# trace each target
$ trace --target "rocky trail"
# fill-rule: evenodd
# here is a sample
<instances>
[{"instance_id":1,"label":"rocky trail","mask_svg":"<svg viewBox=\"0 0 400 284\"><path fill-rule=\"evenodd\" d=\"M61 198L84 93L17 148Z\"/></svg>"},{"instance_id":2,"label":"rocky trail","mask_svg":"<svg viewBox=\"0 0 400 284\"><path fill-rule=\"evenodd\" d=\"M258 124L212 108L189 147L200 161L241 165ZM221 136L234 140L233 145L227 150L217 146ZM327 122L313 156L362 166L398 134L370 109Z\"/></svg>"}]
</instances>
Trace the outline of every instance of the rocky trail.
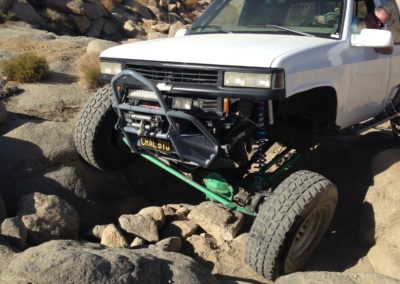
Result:
<instances>
[{"instance_id":1,"label":"rocky trail","mask_svg":"<svg viewBox=\"0 0 400 284\"><path fill-rule=\"evenodd\" d=\"M51 78L39 84L19 84L12 82L2 82L2 90L9 90L2 98L0 109L0 272L0 283L231 283L269 283L244 263L244 249L251 220L240 214L225 210L216 204L205 200L204 196L142 160L121 171L101 172L89 166L80 158L73 145L72 133L77 116L83 105L94 92L80 88L74 67L77 59L94 46L106 46L113 43L86 37L58 36L49 32L39 31L20 23L0 26L0 62L16 54L31 50L44 55L50 63ZM361 136L348 136L337 139L303 156L293 169L309 169L320 173L335 182L339 190L339 202L332 226L306 268L306 272L301 272L279 278L275 283L400 283L400 166L400 142L393 139L387 125L382 125Z\"/></svg>"}]
</instances>

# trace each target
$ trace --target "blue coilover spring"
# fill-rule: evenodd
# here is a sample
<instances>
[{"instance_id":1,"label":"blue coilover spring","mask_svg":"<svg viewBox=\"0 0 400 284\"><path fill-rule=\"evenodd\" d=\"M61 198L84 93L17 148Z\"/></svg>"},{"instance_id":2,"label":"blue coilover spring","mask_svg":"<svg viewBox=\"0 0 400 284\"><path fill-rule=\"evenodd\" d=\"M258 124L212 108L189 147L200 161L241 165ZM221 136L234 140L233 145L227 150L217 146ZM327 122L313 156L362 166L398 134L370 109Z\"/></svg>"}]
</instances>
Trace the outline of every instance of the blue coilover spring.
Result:
<instances>
[{"instance_id":1,"label":"blue coilover spring","mask_svg":"<svg viewBox=\"0 0 400 284\"><path fill-rule=\"evenodd\" d=\"M267 135L265 124L266 110L267 110L265 101L261 101L258 105L257 114L257 137L258 139L256 143L257 147L256 154L255 152L256 158L256 163L255 167L258 173L258 177L260 178L264 175L266 168L267 160L266 153L265 153L268 147L268 140L266 139Z\"/></svg>"}]
</instances>

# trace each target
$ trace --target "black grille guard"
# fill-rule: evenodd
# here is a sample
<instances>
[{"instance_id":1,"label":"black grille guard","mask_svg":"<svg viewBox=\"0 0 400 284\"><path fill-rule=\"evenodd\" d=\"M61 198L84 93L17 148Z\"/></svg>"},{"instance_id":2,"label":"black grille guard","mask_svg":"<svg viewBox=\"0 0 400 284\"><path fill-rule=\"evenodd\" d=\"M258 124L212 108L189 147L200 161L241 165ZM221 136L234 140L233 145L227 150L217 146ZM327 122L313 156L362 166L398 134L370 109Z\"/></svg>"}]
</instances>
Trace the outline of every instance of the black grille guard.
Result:
<instances>
[{"instance_id":1,"label":"black grille guard","mask_svg":"<svg viewBox=\"0 0 400 284\"><path fill-rule=\"evenodd\" d=\"M129 134L134 134L139 137L138 131L132 127L128 127L122 111L131 111L137 113L144 113L152 115L160 115L165 117L169 123L169 127L167 133L157 133L151 137L170 140L174 149L175 159L169 155L165 154L168 159L199 166L207 169L217 156L219 144L215 137L210 133L200 121L191 115L181 111L169 110L159 90L154 83L139 73L132 70L124 70L112 78L111 83L112 91L116 101L114 105L119 118L115 128L122 132L131 149L137 152L143 152L138 148L137 143L133 142ZM161 109L154 109L137 106L133 106L123 102L118 91L117 84L119 80L127 77L131 77L150 90L155 94L160 105ZM181 134L175 120L177 118L189 121L199 130L201 134L191 135ZM148 152L154 156L153 152Z\"/></svg>"}]
</instances>

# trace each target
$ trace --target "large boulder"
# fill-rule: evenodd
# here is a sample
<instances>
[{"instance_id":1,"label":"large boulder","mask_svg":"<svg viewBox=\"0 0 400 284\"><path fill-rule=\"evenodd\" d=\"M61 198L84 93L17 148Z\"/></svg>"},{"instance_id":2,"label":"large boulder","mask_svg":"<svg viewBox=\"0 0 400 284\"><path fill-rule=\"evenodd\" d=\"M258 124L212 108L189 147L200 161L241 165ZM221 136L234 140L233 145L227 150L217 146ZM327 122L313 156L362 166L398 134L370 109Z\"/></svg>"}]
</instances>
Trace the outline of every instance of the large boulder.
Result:
<instances>
[{"instance_id":1,"label":"large boulder","mask_svg":"<svg viewBox=\"0 0 400 284\"><path fill-rule=\"evenodd\" d=\"M306 283L313 283L334 284L338 283L343 284L373 284L377 283L384 284L399 284L400 280L389 277L381 274L375 273L360 273L356 274L348 273L326 272L298 272L278 278L275 283L278 284Z\"/></svg>"},{"instance_id":2,"label":"large boulder","mask_svg":"<svg viewBox=\"0 0 400 284\"><path fill-rule=\"evenodd\" d=\"M155 206L151 206L142 209L137 213L143 216L146 215L150 217L157 223L157 227L160 229L164 225L165 221L165 218L164 213L161 207Z\"/></svg>"},{"instance_id":3,"label":"large boulder","mask_svg":"<svg viewBox=\"0 0 400 284\"><path fill-rule=\"evenodd\" d=\"M71 13L79 15L84 15L85 13L85 9L84 2L80 0L45 0L43 1L46 6L63 13Z\"/></svg>"},{"instance_id":4,"label":"large boulder","mask_svg":"<svg viewBox=\"0 0 400 284\"><path fill-rule=\"evenodd\" d=\"M99 53L99 54L108 48L118 45L116 42L98 39L97 39L89 42L86 51L88 53Z\"/></svg>"},{"instance_id":5,"label":"large boulder","mask_svg":"<svg viewBox=\"0 0 400 284\"><path fill-rule=\"evenodd\" d=\"M74 25L80 33L80 34L84 34L87 31L91 24L89 19L87 16L75 15L71 14L68 18Z\"/></svg>"},{"instance_id":6,"label":"large boulder","mask_svg":"<svg viewBox=\"0 0 400 284\"><path fill-rule=\"evenodd\" d=\"M181 250L182 244L182 239L179 237L172 237L161 240L155 244L156 248L165 251L174 252L178 252Z\"/></svg>"},{"instance_id":7,"label":"large boulder","mask_svg":"<svg viewBox=\"0 0 400 284\"><path fill-rule=\"evenodd\" d=\"M111 223L123 214L137 213L142 207L148 206L148 202L138 195L133 188L136 185L126 178L129 172L125 173L120 171L110 172L100 172L82 161L75 149L72 137L73 124L49 121L41 122L26 122L26 120L12 119L9 124L16 123L14 129L0 137L0 162L0 192L5 199L9 213L15 215L16 209L16 201L24 195L39 191L46 194L59 196L78 210L81 216L82 229L87 230L97 224ZM134 173L134 167L129 171Z\"/></svg>"},{"instance_id":8,"label":"large boulder","mask_svg":"<svg viewBox=\"0 0 400 284\"><path fill-rule=\"evenodd\" d=\"M84 3L84 12L86 16L90 19L96 19L107 15L107 12L101 4L95 2L93 3Z\"/></svg>"},{"instance_id":9,"label":"large boulder","mask_svg":"<svg viewBox=\"0 0 400 284\"><path fill-rule=\"evenodd\" d=\"M90 27L86 33L86 34L88 37L92 37L96 38L100 36L104 25L106 21L104 18L100 18L91 22L91 26Z\"/></svg>"},{"instance_id":10,"label":"large boulder","mask_svg":"<svg viewBox=\"0 0 400 284\"><path fill-rule=\"evenodd\" d=\"M12 1L11 7L9 8L9 12L14 14L17 18L32 25L40 27L44 25L45 22L43 18L38 14L30 3L25 0L15 0L17 1Z\"/></svg>"},{"instance_id":11,"label":"large boulder","mask_svg":"<svg viewBox=\"0 0 400 284\"><path fill-rule=\"evenodd\" d=\"M127 247L128 245L123 235L114 224L110 224L103 230L101 238L101 244L105 245L109 247L118 248L123 247Z\"/></svg>"},{"instance_id":12,"label":"large boulder","mask_svg":"<svg viewBox=\"0 0 400 284\"><path fill-rule=\"evenodd\" d=\"M4 141L2 150L0 155L5 157L1 161L9 161L1 166L0 173L9 174L9 177L17 176L21 177L29 173L41 170L49 165L78 159L78 155L75 149L72 137L72 128L69 124L49 121L41 123L29 122L18 127L4 135L5 139L10 138L17 140L13 143ZM37 146L28 147L24 147L22 141L29 143ZM18 155L15 154L17 150Z\"/></svg>"},{"instance_id":13,"label":"large boulder","mask_svg":"<svg viewBox=\"0 0 400 284\"><path fill-rule=\"evenodd\" d=\"M123 4L126 9L138 14L143 18L148 19L153 19L153 16L151 12L146 6L151 6L155 7L157 5L156 4L153 0L153 3L147 3L144 5L140 3L141 1L128 0L124 0Z\"/></svg>"},{"instance_id":14,"label":"large boulder","mask_svg":"<svg viewBox=\"0 0 400 284\"><path fill-rule=\"evenodd\" d=\"M95 238L101 240L104 230L109 226L107 225L96 225L90 230L89 235L90 236Z\"/></svg>"},{"instance_id":15,"label":"large boulder","mask_svg":"<svg viewBox=\"0 0 400 284\"><path fill-rule=\"evenodd\" d=\"M64 122L68 117L69 110L73 109L77 109L83 105L93 94L93 93L84 90L77 85L70 82L59 82L56 89L53 83L29 84L23 84L19 86L25 91L13 100L13 104L8 107L8 111L22 112L48 120L59 121ZM83 55L86 45L85 43L74 42L66 36L65 40L58 41L58 44L62 45L67 44L69 48L74 49ZM58 72L57 69L64 72L69 70L62 70L56 65L62 64L66 65L73 64L76 69L76 63L73 57L67 60L57 59L49 63L54 72ZM72 125L68 127L72 129ZM71 67L65 66L68 69Z\"/></svg>"},{"instance_id":16,"label":"large boulder","mask_svg":"<svg viewBox=\"0 0 400 284\"><path fill-rule=\"evenodd\" d=\"M134 214L136 215L126 214L121 216L118 220L120 225L122 229L129 233L142 238L149 242L158 242L159 240L158 230L156 221L150 217L146 215Z\"/></svg>"},{"instance_id":17,"label":"large boulder","mask_svg":"<svg viewBox=\"0 0 400 284\"><path fill-rule=\"evenodd\" d=\"M230 211L226 208L214 202L208 201L209 202L204 202L192 209L188 216L187 215L188 219L196 223L204 230L211 235L218 241L224 240L227 241L232 241L238 233L242 226L244 220L244 216L240 213L235 211Z\"/></svg>"},{"instance_id":18,"label":"large boulder","mask_svg":"<svg viewBox=\"0 0 400 284\"><path fill-rule=\"evenodd\" d=\"M162 236L167 237L173 237L171 236L186 238L191 236L195 233L198 228L197 224L191 221L187 220L175 220L164 227L162 231Z\"/></svg>"},{"instance_id":19,"label":"large boulder","mask_svg":"<svg viewBox=\"0 0 400 284\"><path fill-rule=\"evenodd\" d=\"M374 271L380 273L396 278L400 278L400 271L399 267L400 259L400 251L397 249L400 248L400 191L395 189L400 189L400 181L399 177L400 169L400 149L393 149L384 151L379 153L373 158L371 167L374 178L374 183L368 190L365 200L363 215L360 219L362 220L362 225L360 231L360 240L369 246L373 245L367 254L367 258Z\"/></svg>"},{"instance_id":20,"label":"large boulder","mask_svg":"<svg viewBox=\"0 0 400 284\"><path fill-rule=\"evenodd\" d=\"M78 239L79 221L79 216L76 210L68 203L57 196L53 195L45 195L38 192L24 196L18 201L18 214L28 231L29 240L36 245L54 239Z\"/></svg>"},{"instance_id":21,"label":"large boulder","mask_svg":"<svg viewBox=\"0 0 400 284\"><path fill-rule=\"evenodd\" d=\"M101 245L90 243L83 243L70 240L66 241L51 241L36 247L31 248L12 257L4 267L0 267L0 283L52 283L150 283L189 283L193 284L207 283L211 284L219 282L207 270L190 258L180 254L157 250L141 249L136 250L126 249L108 249Z\"/></svg>"}]
</instances>

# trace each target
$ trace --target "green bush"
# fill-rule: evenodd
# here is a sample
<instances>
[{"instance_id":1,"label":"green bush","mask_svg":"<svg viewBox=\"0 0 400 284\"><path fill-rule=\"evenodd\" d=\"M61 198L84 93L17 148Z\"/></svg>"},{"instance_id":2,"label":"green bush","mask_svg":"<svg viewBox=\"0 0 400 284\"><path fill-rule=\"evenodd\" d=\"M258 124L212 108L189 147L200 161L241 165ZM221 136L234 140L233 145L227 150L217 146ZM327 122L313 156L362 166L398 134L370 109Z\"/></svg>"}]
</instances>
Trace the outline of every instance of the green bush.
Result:
<instances>
[{"instance_id":1,"label":"green bush","mask_svg":"<svg viewBox=\"0 0 400 284\"><path fill-rule=\"evenodd\" d=\"M9 21L14 21L18 19L16 17L15 14L11 13L6 13L0 12L0 22Z\"/></svg>"},{"instance_id":2,"label":"green bush","mask_svg":"<svg viewBox=\"0 0 400 284\"><path fill-rule=\"evenodd\" d=\"M93 52L89 53L87 53L81 57L78 63L78 68L80 80L81 85L86 88L91 89L99 87L100 83L99 80L100 72L100 68L99 53Z\"/></svg>"},{"instance_id":3,"label":"green bush","mask_svg":"<svg viewBox=\"0 0 400 284\"><path fill-rule=\"evenodd\" d=\"M2 75L8 77L6 79L21 82L36 82L41 81L45 79L49 76L49 68L47 63L45 59L36 55L32 53L26 53L17 56L11 59L4 62L2 66Z\"/></svg>"}]
</instances>

